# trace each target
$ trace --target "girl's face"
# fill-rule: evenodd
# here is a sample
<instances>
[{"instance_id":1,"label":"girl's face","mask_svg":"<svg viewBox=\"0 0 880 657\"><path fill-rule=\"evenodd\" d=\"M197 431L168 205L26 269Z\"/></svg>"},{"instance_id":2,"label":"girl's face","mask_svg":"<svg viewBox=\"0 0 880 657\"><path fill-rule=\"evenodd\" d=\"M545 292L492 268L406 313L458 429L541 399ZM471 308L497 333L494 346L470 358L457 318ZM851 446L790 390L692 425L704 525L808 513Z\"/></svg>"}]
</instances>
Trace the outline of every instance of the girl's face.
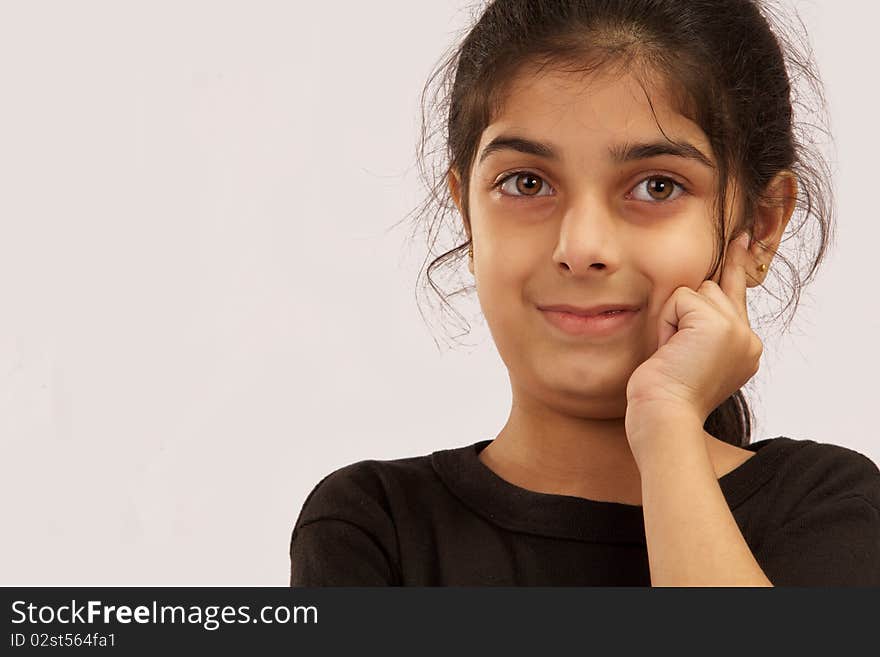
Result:
<instances>
[{"instance_id":1,"label":"girl's face","mask_svg":"<svg viewBox=\"0 0 880 657\"><path fill-rule=\"evenodd\" d=\"M713 264L715 240L712 205L716 186L713 154L704 132L695 124L672 109L659 89L649 89L654 110L634 77L588 77L567 73L546 73L536 77L520 77L512 87L502 114L482 133L470 179L469 201L474 260L470 265L481 306L499 353L508 369L515 396L525 394L571 415L596 418L620 418L626 414L626 384L634 369L657 350L659 310L679 285L697 290ZM640 308L625 329L603 337L576 337L559 332L538 307L562 303L586 308L607 303L634 304ZM663 133L674 141L691 144L690 154L657 154L657 148L670 148ZM449 178L453 196L461 207L456 174Z\"/></svg>"}]
</instances>

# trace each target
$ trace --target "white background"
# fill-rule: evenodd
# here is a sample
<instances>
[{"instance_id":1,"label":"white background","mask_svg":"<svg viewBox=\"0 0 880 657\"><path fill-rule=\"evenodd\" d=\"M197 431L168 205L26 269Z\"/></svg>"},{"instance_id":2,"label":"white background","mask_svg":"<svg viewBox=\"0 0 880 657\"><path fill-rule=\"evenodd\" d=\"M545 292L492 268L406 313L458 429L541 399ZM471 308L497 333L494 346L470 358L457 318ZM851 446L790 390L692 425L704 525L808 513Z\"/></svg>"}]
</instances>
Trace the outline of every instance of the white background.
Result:
<instances>
[{"instance_id":1,"label":"white background","mask_svg":"<svg viewBox=\"0 0 880 657\"><path fill-rule=\"evenodd\" d=\"M507 417L511 397L506 372L484 324L474 324L471 349L439 350L414 301L415 277L425 255L424 243L409 244L406 228L387 230L423 199L415 162L420 90L438 58L471 20L470 9L458 0L355 2L0 1L0 439L0 493L3 531L0 585L287 585L290 532L304 498L321 477L339 467L365 458L400 458L468 444L496 435ZM818 0L796 4L811 34L831 106L839 228L837 245L802 301L793 336L768 345L751 397L758 419L752 441L780 435L844 445L880 462L876 428L879 313L875 288L880 219L877 212L876 125L879 8L869 2Z\"/></svg>"}]
</instances>

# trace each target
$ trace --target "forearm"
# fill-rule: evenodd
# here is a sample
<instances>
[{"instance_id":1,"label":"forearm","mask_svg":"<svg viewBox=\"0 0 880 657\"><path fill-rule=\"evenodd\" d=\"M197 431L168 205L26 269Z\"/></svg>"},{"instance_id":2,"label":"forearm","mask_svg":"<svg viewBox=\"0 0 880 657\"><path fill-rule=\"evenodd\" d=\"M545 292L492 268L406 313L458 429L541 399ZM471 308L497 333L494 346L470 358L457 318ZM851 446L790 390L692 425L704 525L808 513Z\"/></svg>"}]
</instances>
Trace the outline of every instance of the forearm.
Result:
<instances>
[{"instance_id":1,"label":"forearm","mask_svg":"<svg viewBox=\"0 0 880 657\"><path fill-rule=\"evenodd\" d=\"M681 450L662 450L640 466L644 520L652 586L773 586L756 561L729 508L722 492L707 449L702 428L689 424L660 429L676 432L675 442L683 446Z\"/></svg>"}]
</instances>

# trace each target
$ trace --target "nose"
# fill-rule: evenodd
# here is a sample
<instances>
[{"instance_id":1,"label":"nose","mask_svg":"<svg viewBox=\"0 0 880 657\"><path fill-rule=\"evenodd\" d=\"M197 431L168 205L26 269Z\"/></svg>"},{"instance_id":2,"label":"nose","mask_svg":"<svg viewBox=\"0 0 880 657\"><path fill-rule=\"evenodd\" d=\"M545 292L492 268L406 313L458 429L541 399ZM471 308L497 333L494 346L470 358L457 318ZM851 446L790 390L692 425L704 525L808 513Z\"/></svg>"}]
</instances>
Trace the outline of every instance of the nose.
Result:
<instances>
[{"instance_id":1,"label":"nose","mask_svg":"<svg viewBox=\"0 0 880 657\"><path fill-rule=\"evenodd\" d=\"M603 272L607 275L619 269L621 257L619 224L612 209L605 203L595 197L584 196L579 202L571 204L565 211L560 221L559 238L553 257L559 268L569 275L584 275L596 272Z\"/></svg>"}]
</instances>

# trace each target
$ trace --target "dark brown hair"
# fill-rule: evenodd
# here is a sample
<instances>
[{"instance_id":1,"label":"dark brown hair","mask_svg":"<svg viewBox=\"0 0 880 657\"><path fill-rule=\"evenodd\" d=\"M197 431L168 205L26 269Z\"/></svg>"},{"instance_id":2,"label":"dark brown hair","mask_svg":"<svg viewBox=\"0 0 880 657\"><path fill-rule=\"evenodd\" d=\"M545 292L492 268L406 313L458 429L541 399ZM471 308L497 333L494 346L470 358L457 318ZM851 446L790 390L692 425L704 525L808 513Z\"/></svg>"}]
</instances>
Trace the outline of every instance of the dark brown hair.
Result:
<instances>
[{"instance_id":1,"label":"dark brown hair","mask_svg":"<svg viewBox=\"0 0 880 657\"><path fill-rule=\"evenodd\" d=\"M446 299L474 288L470 284L445 294L432 277L434 270L456 273L471 241L468 205L469 174L482 133L502 109L509 84L524 69L589 72L598 69L632 73L645 89L647 80L663 80L679 112L700 126L710 141L717 165L716 226L718 239L712 276L717 270L725 249L725 191L733 178L746 210L735 228L752 233L756 203L773 203L764 193L775 174L787 169L796 175L798 188L795 210L782 243L801 233L811 219L819 232L818 244L806 256L805 271L776 251L773 264L782 263L792 278L778 277L789 288L788 301L777 316L792 306L785 328L795 313L802 288L811 281L833 238L833 201L830 169L811 132L830 137L824 93L802 21L798 18L803 38L796 44L795 30L784 25L782 13L757 0L494 0L485 6L462 40L447 53L429 78L422 93L422 130L417 163L430 192L424 203L415 210L415 230L424 229L430 255L445 226L456 244L432 260L422 272L447 309L453 310ZM721 440L740 447L750 443L753 416L741 389L716 408L705 421L704 430ZM452 201L446 179L452 169L461 172L461 216ZM807 115L796 123L794 108ZM799 97L800 84L806 85L806 98ZM434 85L434 93L427 109L425 103Z\"/></svg>"}]
</instances>

